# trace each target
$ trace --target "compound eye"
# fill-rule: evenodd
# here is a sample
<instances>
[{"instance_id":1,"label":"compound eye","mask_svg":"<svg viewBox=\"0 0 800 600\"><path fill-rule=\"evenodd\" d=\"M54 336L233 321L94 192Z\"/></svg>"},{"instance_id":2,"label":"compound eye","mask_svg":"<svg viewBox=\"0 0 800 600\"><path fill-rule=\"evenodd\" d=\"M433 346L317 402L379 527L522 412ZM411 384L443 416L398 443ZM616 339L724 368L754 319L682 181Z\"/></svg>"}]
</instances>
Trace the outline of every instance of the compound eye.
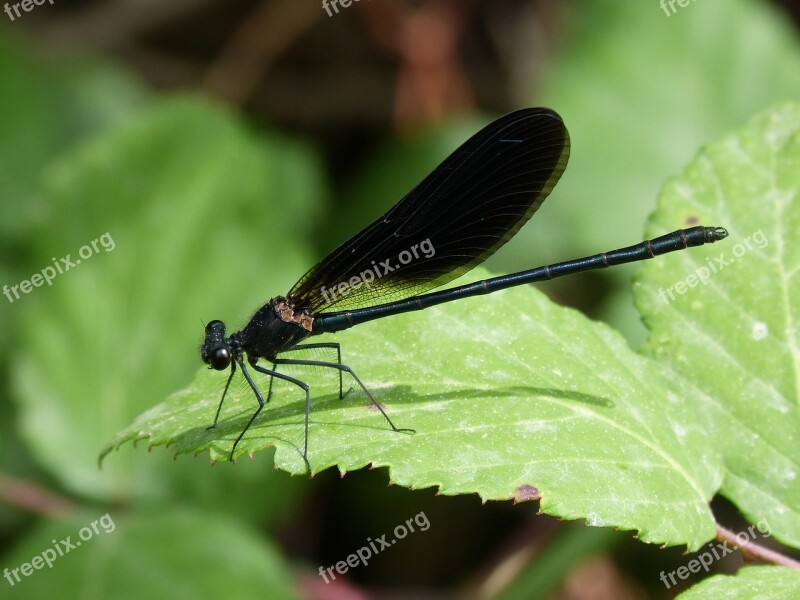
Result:
<instances>
[{"instance_id":1,"label":"compound eye","mask_svg":"<svg viewBox=\"0 0 800 600\"><path fill-rule=\"evenodd\" d=\"M231 359L230 352L225 348L218 348L212 353L210 361L211 366L216 370L224 370L230 365Z\"/></svg>"}]
</instances>

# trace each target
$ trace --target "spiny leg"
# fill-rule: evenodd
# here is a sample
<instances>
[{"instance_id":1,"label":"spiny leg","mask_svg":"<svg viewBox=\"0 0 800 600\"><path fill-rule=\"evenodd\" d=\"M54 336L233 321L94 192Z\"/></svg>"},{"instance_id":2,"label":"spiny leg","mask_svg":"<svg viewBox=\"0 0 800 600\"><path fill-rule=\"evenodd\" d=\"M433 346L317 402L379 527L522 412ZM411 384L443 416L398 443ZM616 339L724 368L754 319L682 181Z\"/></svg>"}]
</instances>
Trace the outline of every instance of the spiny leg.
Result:
<instances>
[{"instance_id":1,"label":"spiny leg","mask_svg":"<svg viewBox=\"0 0 800 600\"><path fill-rule=\"evenodd\" d=\"M415 429L397 428L380 405L354 372L351 367L338 363L334 363L322 361L298 359L279 359L274 359L275 364L284 364L314 366L318 366L338 369L340 372L345 371L349 373L367 395L371 401L379 410L386 419L394 431L398 432L415 433Z\"/></svg>"},{"instance_id":2,"label":"spiny leg","mask_svg":"<svg viewBox=\"0 0 800 600\"><path fill-rule=\"evenodd\" d=\"M311 471L310 465L307 459L310 401L310 389L307 384L297 379L270 369L257 365L254 360L249 363L258 372L285 380L293 383L304 390L306 396L305 409L305 422L303 459L306 465L307 471ZM260 405L253 415L245 428L237 439L231 452L231 460L236 446L264 406L264 402L242 361L240 364L247 380L256 395Z\"/></svg>"},{"instance_id":3,"label":"spiny leg","mask_svg":"<svg viewBox=\"0 0 800 600\"><path fill-rule=\"evenodd\" d=\"M336 350L337 354L337 363L341 365L342 364L341 355L341 348L339 343L331 342L326 343L319 343L301 344L282 352L282 354L298 350L320 348L332 348ZM339 368L339 381L340 385L339 398L344 399L343 386L343 379L342 370ZM353 389L351 387L348 391L348 393Z\"/></svg>"},{"instance_id":4,"label":"spiny leg","mask_svg":"<svg viewBox=\"0 0 800 600\"><path fill-rule=\"evenodd\" d=\"M222 397L219 403L214 420L213 424L205 429L208 430L215 428L218 422L218 420L223 403L230 384L235 373L236 369L236 365L235 361L231 361L231 372L228 379L223 392Z\"/></svg>"}]
</instances>

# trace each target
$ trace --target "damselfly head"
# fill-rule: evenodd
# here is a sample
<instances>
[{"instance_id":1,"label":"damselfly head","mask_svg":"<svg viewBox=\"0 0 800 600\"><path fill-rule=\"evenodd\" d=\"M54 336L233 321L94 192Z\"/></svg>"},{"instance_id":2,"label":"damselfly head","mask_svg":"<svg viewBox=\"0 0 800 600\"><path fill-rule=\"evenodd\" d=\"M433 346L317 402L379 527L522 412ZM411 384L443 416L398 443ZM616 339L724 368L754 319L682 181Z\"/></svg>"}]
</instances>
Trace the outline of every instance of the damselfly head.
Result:
<instances>
[{"instance_id":1,"label":"damselfly head","mask_svg":"<svg viewBox=\"0 0 800 600\"><path fill-rule=\"evenodd\" d=\"M230 343L225 337L226 328L223 322L217 320L213 320L207 325L205 331L205 340L201 347L201 357L205 364L216 370L224 370L230 365L232 358L232 352L230 347Z\"/></svg>"}]
</instances>

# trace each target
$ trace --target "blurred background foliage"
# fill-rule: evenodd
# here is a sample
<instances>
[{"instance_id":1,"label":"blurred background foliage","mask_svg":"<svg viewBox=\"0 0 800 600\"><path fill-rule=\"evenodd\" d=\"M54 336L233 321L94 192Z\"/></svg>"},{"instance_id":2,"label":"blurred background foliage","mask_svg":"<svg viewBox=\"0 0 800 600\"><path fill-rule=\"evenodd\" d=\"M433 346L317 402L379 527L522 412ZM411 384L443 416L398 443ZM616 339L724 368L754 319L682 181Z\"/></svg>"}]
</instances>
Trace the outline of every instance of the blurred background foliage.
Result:
<instances>
[{"instance_id":1,"label":"blurred background foliage","mask_svg":"<svg viewBox=\"0 0 800 600\"><path fill-rule=\"evenodd\" d=\"M531 504L481 503L474 497L437 497L434 490L388 489L386 472L324 473L309 481L273 471L264 459L209 468L206 457L173 459L168 451L119 451L97 470L97 453L117 430L190 380L200 363L197 351L204 319L219 318L237 327L269 297L285 292L314 261L384 211L479 126L516 107L546 104L561 113L571 133L573 157L560 185L532 222L487 264L492 271L509 272L638 242L660 186L701 148L776 101L800 98L797 3L747 0L693 2L668 17L657 2L381 0L357 2L329 17L318 1L117 0L45 4L0 27L0 279L10 287L108 231L116 246L14 302L0 299L0 448L0 566L13 568L107 512L118 527L12 587L2 579L3 597L40 598L47 592L77 598L295 598L669 598L657 575L682 563L681 550L649 548L622 534L537 517ZM574 277L544 286L552 298L615 325L638 348L646 336L629 294L633 267ZM408 540L328 586L315 573L424 509L431 530ZM740 559L732 556L714 567L732 572ZM736 521L731 508L719 501L714 508Z\"/></svg>"}]
</instances>

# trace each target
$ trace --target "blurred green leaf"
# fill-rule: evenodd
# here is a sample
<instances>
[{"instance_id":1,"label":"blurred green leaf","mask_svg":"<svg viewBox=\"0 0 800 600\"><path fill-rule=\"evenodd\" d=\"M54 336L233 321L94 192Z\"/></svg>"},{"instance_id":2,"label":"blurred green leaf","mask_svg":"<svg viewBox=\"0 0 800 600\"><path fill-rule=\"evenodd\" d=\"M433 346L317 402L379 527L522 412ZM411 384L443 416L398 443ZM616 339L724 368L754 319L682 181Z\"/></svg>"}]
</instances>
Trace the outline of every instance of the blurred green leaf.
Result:
<instances>
[{"instance_id":1,"label":"blurred green leaf","mask_svg":"<svg viewBox=\"0 0 800 600\"><path fill-rule=\"evenodd\" d=\"M12 338L15 327L10 316L12 312L10 304L4 294L0 299L0 343L3 347L7 347L7 345ZM0 258L0 285L13 285L15 282L16 275L12 273L12 269L5 266Z\"/></svg>"},{"instance_id":2,"label":"blurred green leaf","mask_svg":"<svg viewBox=\"0 0 800 600\"><path fill-rule=\"evenodd\" d=\"M20 352L15 355L12 374L21 416L23 434L38 460L76 494L100 497L118 497L174 489L174 469L160 471L141 463L134 465L129 456L98 472L96 454L111 434L170 391L185 384L200 362L198 347L203 331L202 321L217 318L241 319L272 296L285 291L309 261L300 244L325 192L316 158L307 147L273 133L257 138L226 112L190 98L162 104L93 140L48 171L48 224L36 235L36 265L52 265L51 257L78 256L78 249L107 232L113 241L81 264L56 278L51 287L38 287L12 305L24 333Z\"/></svg>"},{"instance_id":3,"label":"blurred green leaf","mask_svg":"<svg viewBox=\"0 0 800 600\"><path fill-rule=\"evenodd\" d=\"M782 567L751 566L741 569L735 576L719 575L709 578L678 596L678 600L795 600L800 586L800 570Z\"/></svg>"},{"instance_id":4,"label":"blurred green leaf","mask_svg":"<svg viewBox=\"0 0 800 600\"><path fill-rule=\"evenodd\" d=\"M46 209L40 186L42 170L50 160L64 152L65 148L90 134L118 121L145 103L147 95L132 77L119 68L93 62L72 62L56 66L34 56L26 45L3 29L0 33L0 80L6 83L0 87L0 179L3 183L2 201L4 218L0 222L0 234L6 243L12 240L25 244L32 224L40 219ZM18 257L10 263L16 268L20 268Z\"/></svg>"},{"instance_id":5,"label":"blurred green leaf","mask_svg":"<svg viewBox=\"0 0 800 600\"><path fill-rule=\"evenodd\" d=\"M800 548L800 444L800 278L800 248L795 242L800 223L800 105L788 104L763 114L737 133L707 147L685 171L666 186L647 228L653 233L696 221L728 227L731 235L724 245L715 246L712 255L684 251L672 261L649 261L637 278L636 298L651 335L646 351L696 387L689 400L712 419L708 443L722 453L724 476L721 491L743 511L753 523L766 519L777 538Z\"/></svg>"},{"instance_id":6,"label":"blurred green leaf","mask_svg":"<svg viewBox=\"0 0 800 600\"><path fill-rule=\"evenodd\" d=\"M577 0L566 21L572 29L563 42L563 51L546 67L543 82L537 86L534 103L554 107L564 118L572 139L571 161L558 187L536 216L534 226L524 227L510 246L520 256L540 256L539 264L595 253L639 241L643 222L654 207L659 188L665 179L679 171L702 144L722 136L775 102L800 98L800 45L789 20L770 3L759 0L731 0L723 2L693 2L668 18L657 2L597 2ZM644 342L645 333L631 304L628 282L636 267L625 266L602 273L618 281L621 291L609 297L604 316L630 339Z\"/></svg>"},{"instance_id":7,"label":"blurred green leaf","mask_svg":"<svg viewBox=\"0 0 800 600\"><path fill-rule=\"evenodd\" d=\"M176 600L231 598L242 599L294 599L289 571L276 551L261 538L246 530L236 521L217 512L209 513L173 509L159 514L140 514L118 518L114 512L107 515L86 514L66 521L45 523L27 534L3 560L4 568L15 569L50 550L51 569L46 563L26 577L19 571L20 582L9 572L14 587L4 578L2 585L10 588L6 597L39 599L52 596L54 592L65 598L113 598L118 600L164 598ZM64 553L71 543L74 547L58 557L56 546ZM93 521L97 521L97 534L91 529Z\"/></svg>"}]
</instances>

